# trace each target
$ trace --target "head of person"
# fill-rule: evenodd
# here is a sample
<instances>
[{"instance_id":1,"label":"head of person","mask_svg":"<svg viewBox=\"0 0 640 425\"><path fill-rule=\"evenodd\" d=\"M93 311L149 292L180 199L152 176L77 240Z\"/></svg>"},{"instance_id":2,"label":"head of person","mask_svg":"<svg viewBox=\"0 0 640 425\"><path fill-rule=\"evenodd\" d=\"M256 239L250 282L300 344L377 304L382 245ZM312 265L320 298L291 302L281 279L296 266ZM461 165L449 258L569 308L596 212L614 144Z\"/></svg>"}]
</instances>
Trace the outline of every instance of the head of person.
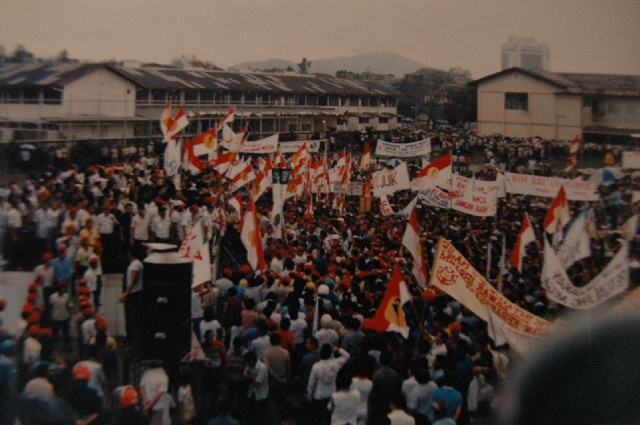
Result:
<instances>
[{"instance_id":1,"label":"head of person","mask_svg":"<svg viewBox=\"0 0 640 425\"><path fill-rule=\"evenodd\" d=\"M254 367L257 363L257 356L255 352L253 351L248 351L244 356L245 361L249 367Z\"/></svg>"},{"instance_id":2,"label":"head of person","mask_svg":"<svg viewBox=\"0 0 640 425\"><path fill-rule=\"evenodd\" d=\"M322 360L326 360L331 358L332 354L332 350L333 350L330 344L326 343L325 342L320 349L320 355Z\"/></svg>"},{"instance_id":3,"label":"head of person","mask_svg":"<svg viewBox=\"0 0 640 425\"><path fill-rule=\"evenodd\" d=\"M305 343L307 351L311 352L317 350L319 342L317 338L313 336L311 336L306 339Z\"/></svg>"},{"instance_id":4,"label":"head of person","mask_svg":"<svg viewBox=\"0 0 640 425\"><path fill-rule=\"evenodd\" d=\"M270 337L270 344L273 346L278 346L280 345L282 340L282 336L280 334L276 333L272 333L272 334Z\"/></svg>"}]
</instances>

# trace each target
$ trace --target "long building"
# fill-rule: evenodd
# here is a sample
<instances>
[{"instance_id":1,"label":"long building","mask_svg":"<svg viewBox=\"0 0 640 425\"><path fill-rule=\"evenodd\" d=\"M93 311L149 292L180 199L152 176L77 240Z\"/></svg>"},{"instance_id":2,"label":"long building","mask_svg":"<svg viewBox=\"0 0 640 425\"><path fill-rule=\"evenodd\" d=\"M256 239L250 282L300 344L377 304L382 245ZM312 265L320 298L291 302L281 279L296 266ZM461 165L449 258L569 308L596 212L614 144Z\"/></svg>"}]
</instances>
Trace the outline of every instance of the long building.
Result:
<instances>
[{"instance_id":1,"label":"long building","mask_svg":"<svg viewBox=\"0 0 640 425\"><path fill-rule=\"evenodd\" d=\"M631 141L640 131L640 76L597 74L559 73L513 68L509 68L468 83L477 87L478 96L477 117L479 135L499 133L507 137L523 138L539 136L543 138L570 141L579 133L584 141L603 142L620 142Z\"/></svg>"},{"instance_id":2,"label":"long building","mask_svg":"<svg viewBox=\"0 0 640 425\"><path fill-rule=\"evenodd\" d=\"M183 106L191 123L184 132L184 136L193 136L210 128L233 106L236 110L235 129L247 124L253 139L277 133L300 141L322 136L331 130L355 131L370 127L377 131L390 131L400 126L402 117L398 115L396 105L401 93L385 85L370 81L357 81L328 76L217 71L202 69L181 69L169 67L148 67L137 64L116 65L89 63L27 63L0 65L0 144L12 141L151 140L160 138L159 116L168 101L175 107Z\"/></svg>"}]
</instances>

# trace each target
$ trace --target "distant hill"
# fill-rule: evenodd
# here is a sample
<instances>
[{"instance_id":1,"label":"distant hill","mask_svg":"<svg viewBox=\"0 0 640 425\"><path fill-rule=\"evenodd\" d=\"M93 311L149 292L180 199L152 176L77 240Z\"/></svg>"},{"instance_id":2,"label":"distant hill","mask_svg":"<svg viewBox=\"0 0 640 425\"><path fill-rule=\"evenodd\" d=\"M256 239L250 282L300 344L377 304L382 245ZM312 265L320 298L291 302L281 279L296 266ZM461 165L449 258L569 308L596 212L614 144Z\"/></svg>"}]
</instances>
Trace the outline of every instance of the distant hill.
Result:
<instances>
[{"instance_id":1,"label":"distant hill","mask_svg":"<svg viewBox=\"0 0 640 425\"><path fill-rule=\"evenodd\" d=\"M333 75L340 70L347 70L355 73L370 72L380 74L392 74L399 78L426 66L423 64L406 58L400 55L393 53L369 53L354 56L330 59L321 59L307 58L312 61L312 65L310 69L310 73L323 73ZM294 70L298 71L297 63L290 61L279 59L270 59L265 61L245 62L234 65L229 69L250 69L259 70L278 68L285 70L288 66L292 66Z\"/></svg>"}]
</instances>

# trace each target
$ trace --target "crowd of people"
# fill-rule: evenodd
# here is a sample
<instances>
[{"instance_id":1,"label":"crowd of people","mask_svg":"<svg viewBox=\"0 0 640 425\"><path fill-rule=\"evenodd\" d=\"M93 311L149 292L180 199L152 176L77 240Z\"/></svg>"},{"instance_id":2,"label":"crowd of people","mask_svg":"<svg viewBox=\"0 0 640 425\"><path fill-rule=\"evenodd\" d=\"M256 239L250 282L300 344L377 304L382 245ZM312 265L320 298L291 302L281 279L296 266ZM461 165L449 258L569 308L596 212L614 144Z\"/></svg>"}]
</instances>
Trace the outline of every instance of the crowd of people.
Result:
<instances>
[{"instance_id":1,"label":"crowd of people","mask_svg":"<svg viewBox=\"0 0 640 425\"><path fill-rule=\"evenodd\" d=\"M215 243L239 240L240 215L229 203L228 182L211 167L196 175L183 172L179 188L163 172L158 159L146 153L139 159L85 168L51 166L23 184L13 183L0 194L0 227L5 270L34 271L17 329L0 328L0 398L6 405L5 418L30 418L42 398L65 419L56 422L136 424L140 423L281 424L490 424L500 391L517 355L506 345L496 346L487 333L487 324L454 299L441 292L420 287L412 273L412 255L401 243L406 221L400 216L382 216L375 201L371 211L361 211L359 197L347 196L344 208L334 209L333 194L306 194L284 202L284 234L276 237L271 219L272 199L269 190L256 203L267 270L251 270L240 246L235 252L238 267L215 267L217 250L213 249L212 279L192 289L191 323L203 353L191 352L178 369L161 361L147 363L139 381L133 382L121 371L123 357L132 354L121 346L136 346L136 294L141 292L147 242L158 242L179 245L195 225L202 222L204 239ZM566 309L546 299L541 283L543 222L550 200L511 194L499 201L497 217L478 217L419 204L416 208L422 248L429 269L439 237L446 238L511 301L541 317L556 322ZM471 176L467 157L482 150L490 166L475 173L477 179L493 180L500 170L541 174L552 172L538 165L560 148L546 141L480 137L467 133L432 135L433 159L448 151L456 156L455 172ZM404 307L411 333L405 340L400 334L372 332L362 325L379 307L393 269L399 266L412 298ZM637 210L630 197L639 184L628 176L613 185L601 188L601 201L592 203L598 229L614 230ZM127 341L110 334L100 297L105 273L125 273L121 299L127 311ZM573 264L568 273L577 286L586 284L605 267L619 247L618 233L591 240L592 256ZM539 239L529 247L522 271L501 267L504 252L512 251L526 211ZM415 195L404 190L388 197L392 205L401 210ZM353 180L363 180L367 174L353 157ZM314 215L305 214L308 196L314 196ZM239 191L246 205L251 191L248 185ZM570 202L573 215L585 207L584 203ZM374 170L386 167L385 161L374 161ZM424 135L405 133L406 142ZM640 252L635 244L630 254L637 260Z\"/></svg>"}]
</instances>

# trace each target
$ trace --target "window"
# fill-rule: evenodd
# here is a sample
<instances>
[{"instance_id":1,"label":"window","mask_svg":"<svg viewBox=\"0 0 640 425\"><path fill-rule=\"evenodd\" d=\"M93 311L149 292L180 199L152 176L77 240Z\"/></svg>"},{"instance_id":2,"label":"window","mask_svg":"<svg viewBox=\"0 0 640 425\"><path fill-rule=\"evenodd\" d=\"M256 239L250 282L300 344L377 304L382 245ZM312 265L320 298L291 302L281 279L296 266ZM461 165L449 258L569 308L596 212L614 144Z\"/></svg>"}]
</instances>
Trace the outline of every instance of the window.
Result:
<instances>
[{"instance_id":1,"label":"window","mask_svg":"<svg viewBox=\"0 0 640 425\"><path fill-rule=\"evenodd\" d=\"M199 98L198 93L199 95L198 91L185 91L185 103L188 104L197 104Z\"/></svg>"},{"instance_id":2,"label":"window","mask_svg":"<svg viewBox=\"0 0 640 425\"><path fill-rule=\"evenodd\" d=\"M528 93L505 93L505 109L510 110L524 110L524 111L528 110Z\"/></svg>"},{"instance_id":3,"label":"window","mask_svg":"<svg viewBox=\"0 0 640 425\"><path fill-rule=\"evenodd\" d=\"M316 95L307 95L306 100L306 105L309 106L317 106L318 104L318 96Z\"/></svg>"},{"instance_id":4,"label":"window","mask_svg":"<svg viewBox=\"0 0 640 425\"><path fill-rule=\"evenodd\" d=\"M360 117L359 120L359 124L368 124L369 122L369 118L364 118Z\"/></svg>"},{"instance_id":5,"label":"window","mask_svg":"<svg viewBox=\"0 0 640 425\"><path fill-rule=\"evenodd\" d=\"M55 89L51 88L45 88L43 91L43 95L44 103L47 104L58 104L58 105L62 103L62 91L60 90Z\"/></svg>"},{"instance_id":6,"label":"window","mask_svg":"<svg viewBox=\"0 0 640 425\"><path fill-rule=\"evenodd\" d=\"M241 104L242 102L242 93L236 92L230 92L229 95L229 99L230 103L235 104Z\"/></svg>"},{"instance_id":7,"label":"window","mask_svg":"<svg viewBox=\"0 0 640 425\"><path fill-rule=\"evenodd\" d=\"M152 93L152 99L154 102L165 103L166 101L166 91L162 90L153 90Z\"/></svg>"},{"instance_id":8,"label":"window","mask_svg":"<svg viewBox=\"0 0 640 425\"><path fill-rule=\"evenodd\" d=\"M378 120L380 124L388 124L388 118L384 117L386 118L380 117Z\"/></svg>"},{"instance_id":9,"label":"window","mask_svg":"<svg viewBox=\"0 0 640 425\"><path fill-rule=\"evenodd\" d=\"M209 104L213 103L214 99L214 92L212 91L201 91L200 94L200 103L203 104Z\"/></svg>"},{"instance_id":10,"label":"window","mask_svg":"<svg viewBox=\"0 0 640 425\"><path fill-rule=\"evenodd\" d=\"M257 96L256 93L245 93L244 98L244 104L249 105L255 105L256 103Z\"/></svg>"},{"instance_id":11,"label":"window","mask_svg":"<svg viewBox=\"0 0 640 425\"><path fill-rule=\"evenodd\" d=\"M321 95L318 100L318 106L328 106L328 102L329 96L327 95Z\"/></svg>"},{"instance_id":12,"label":"window","mask_svg":"<svg viewBox=\"0 0 640 425\"><path fill-rule=\"evenodd\" d=\"M310 132L311 130L311 124L301 124L301 131L304 132Z\"/></svg>"},{"instance_id":13,"label":"window","mask_svg":"<svg viewBox=\"0 0 640 425\"><path fill-rule=\"evenodd\" d=\"M23 92L23 102L27 104L35 104L39 103L40 93L40 91L36 88L25 88Z\"/></svg>"},{"instance_id":14,"label":"window","mask_svg":"<svg viewBox=\"0 0 640 425\"><path fill-rule=\"evenodd\" d=\"M142 90L138 89L140 90L136 90L136 103L139 104L148 104L149 102L149 91L147 90Z\"/></svg>"},{"instance_id":15,"label":"window","mask_svg":"<svg viewBox=\"0 0 640 425\"><path fill-rule=\"evenodd\" d=\"M329 106L338 106L339 98L338 96L329 96Z\"/></svg>"}]
</instances>

